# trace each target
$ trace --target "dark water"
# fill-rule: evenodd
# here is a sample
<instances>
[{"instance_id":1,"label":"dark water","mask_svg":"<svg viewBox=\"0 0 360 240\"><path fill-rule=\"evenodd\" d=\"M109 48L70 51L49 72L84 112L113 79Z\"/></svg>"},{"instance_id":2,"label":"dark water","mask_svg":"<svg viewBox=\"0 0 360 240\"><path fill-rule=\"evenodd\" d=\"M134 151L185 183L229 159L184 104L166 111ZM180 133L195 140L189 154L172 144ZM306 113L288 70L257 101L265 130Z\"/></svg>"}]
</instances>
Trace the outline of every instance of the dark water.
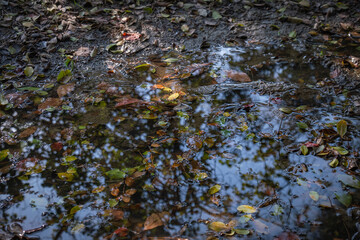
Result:
<instances>
[{"instance_id":1,"label":"dark water","mask_svg":"<svg viewBox=\"0 0 360 240\"><path fill-rule=\"evenodd\" d=\"M2 139L1 148L10 150L10 156L0 162L2 176L0 186L1 228L9 234L8 226L17 222L23 230L35 229L45 225L43 229L25 234L29 238L52 239L121 239L114 231L121 228L124 239L134 238L177 237L186 239L227 238L272 239L286 231L295 234L302 239L350 239L357 234L359 213L359 191L339 181L343 175L353 174L345 169L359 146L359 118L345 116L344 110L348 101L345 95L326 92L317 87L319 83L329 78L329 70L324 67L311 51L303 53L290 48L271 48L261 46L252 49L219 47L207 52L181 55L176 53L129 61L129 66L117 66L114 73L85 73L86 79L81 79L73 92L66 96L61 107L47 109L40 114L36 113L38 97L32 96L28 106L7 110L1 125ZM252 89L223 91L205 95L195 93L196 87L230 81L225 75L228 70L246 72L251 79L295 85L295 89L280 92L270 89L260 89L261 94ZM235 229L251 230L248 236L231 233L230 227L219 233L208 228L210 222L228 222L236 220ZM315 155L320 145L345 148L349 153L343 156L330 151L327 155ZM249 205L257 209L248 222L244 222L244 214L236 210L239 205ZM144 231L144 225L152 214L161 215L160 226ZM348 123L348 131L343 139L336 134L336 123L342 118ZM300 147L307 142L314 142L323 135L323 142L315 147L309 147L307 156L301 153ZM95 87L102 81L109 83L120 95L107 92ZM115 107L117 99L135 99L147 101ZM190 76L178 75L188 72L193 63L213 63L190 72ZM32 126L37 127L33 134L20 140L19 133ZM335 195L352 197L351 205L344 206ZM133 67L146 62L152 64L142 72ZM169 92L153 88L153 84L160 84L173 90ZM342 166L333 168L328 165L336 157ZM216 185L222 186L218 192L210 194L209 189ZM51 90L48 97L56 97L56 90ZM181 94L173 100L168 99L176 92ZM306 127L301 128L298 122L305 123Z\"/></svg>"}]
</instances>

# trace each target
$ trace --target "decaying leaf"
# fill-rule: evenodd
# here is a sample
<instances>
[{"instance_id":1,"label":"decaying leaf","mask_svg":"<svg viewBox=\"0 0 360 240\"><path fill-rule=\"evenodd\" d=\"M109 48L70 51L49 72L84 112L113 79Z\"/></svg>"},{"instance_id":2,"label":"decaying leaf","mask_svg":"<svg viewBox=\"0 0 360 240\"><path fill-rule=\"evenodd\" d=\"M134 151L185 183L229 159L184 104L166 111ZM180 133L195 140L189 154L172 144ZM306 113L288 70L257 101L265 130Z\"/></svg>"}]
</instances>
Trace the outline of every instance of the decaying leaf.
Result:
<instances>
[{"instance_id":1,"label":"decaying leaf","mask_svg":"<svg viewBox=\"0 0 360 240\"><path fill-rule=\"evenodd\" d=\"M220 191L221 187L222 186L217 184L213 186L209 189L208 194L210 194L211 195L216 193Z\"/></svg>"},{"instance_id":2,"label":"decaying leaf","mask_svg":"<svg viewBox=\"0 0 360 240\"><path fill-rule=\"evenodd\" d=\"M340 136L342 139L345 134L346 134L347 130L347 122L345 120L341 120L337 123L336 128L337 126L337 132Z\"/></svg>"},{"instance_id":3,"label":"decaying leaf","mask_svg":"<svg viewBox=\"0 0 360 240\"><path fill-rule=\"evenodd\" d=\"M164 225L169 219L170 213L168 212L163 212L159 213L154 213L149 216L146 220L144 224L144 231L153 229L154 228Z\"/></svg>"},{"instance_id":4,"label":"decaying leaf","mask_svg":"<svg viewBox=\"0 0 360 240\"><path fill-rule=\"evenodd\" d=\"M47 98L43 103L39 104L38 109L38 111L42 111L46 110L46 109L51 107L55 108L61 105L62 104L62 100L59 98Z\"/></svg>"},{"instance_id":5,"label":"decaying leaf","mask_svg":"<svg viewBox=\"0 0 360 240\"><path fill-rule=\"evenodd\" d=\"M67 83L69 84L61 85L59 86L57 90L57 95L58 93L59 98L61 98L66 95L73 91L75 88L75 83Z\"/></svg>"},{"instance_id":6,"label":"decaying leaf","mask_svg":"<svg viewBox=\"0 0 360 240\"><path fill-rule=\"evenodd\" d=\"M237 207L237 210L240 212L249 213L253 213L257 212L257 209L251 206L247 205L241 205Z\"/></svg>"},{"instance_id":7,"label":"decaying leaf","mask_svg":"<svg viewBox=\"0 0 360 240\"><path fill-rule=\"evenodd\" d=\"M246 82L251 82L251 80L249 76L245 73L244 72L240 72L233 70L229 70L225 72L227 78L228 78L234 81L243 83Z\"/></svg>"}]
</instances>

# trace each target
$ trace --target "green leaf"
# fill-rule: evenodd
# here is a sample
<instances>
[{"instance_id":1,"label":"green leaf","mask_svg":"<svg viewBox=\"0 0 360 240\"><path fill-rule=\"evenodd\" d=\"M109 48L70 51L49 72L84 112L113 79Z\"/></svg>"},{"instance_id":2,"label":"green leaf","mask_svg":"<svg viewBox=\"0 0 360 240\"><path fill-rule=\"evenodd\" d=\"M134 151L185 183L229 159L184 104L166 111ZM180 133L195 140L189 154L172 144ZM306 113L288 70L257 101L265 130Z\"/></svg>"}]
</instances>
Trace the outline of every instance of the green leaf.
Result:
<instances>
[{"instance_id":1,"label":"green leaf","mask_svg":"<svg viewBox=\"0 0 360 240\"><path fill-rule=\"evenodd\" d=\"M76 160L78 158L74 156L66 156L64 159L65 162L71 162Z\"/></svg>"},{"instance_id":2,"label":"green leaf","mask_svg":"<svg viewBox=\"0 0 360 240\"><path fill-rule=\"evenodd\" d=\"M214 231L218 232L229 229L229 228L225 223L221 222L212 222L208 225L209 229L210 229Z\"/></svg>"},{"instance_id":3,"label":"green leaf","mask_svg":"<svg viewBox=\"0 0 360 240\"><path fill-rule=\"evenodd\" d=\"M344 174L342 174L338 176L338 180L345 184L345 185L359 189L360 189L360 182L356 177Z\"/></svg>"},{"instance_id":4,"label":"green leaf","mask_svg":"<svg viewBox=\"0 0 360 240\"><path fill-rule=\"evenodd\" d=\"M79 205L74 206L72 209L71 207L70 214L71 215L72 215L76 213L77 212L82 209L83 206Z\"/></svg>"},{"instance_id":5,"label":"green leaf","mask_svg":"<svg viewBox=\"0 0 360 240\"><path fill-rule=\"evenodd\" d=\"M237 229L233 228L233 230L234 230L236 234L242 235L246 235L250 234L250 231L245 229Z\"/></svg>"},{"instance_id":6,"label":"green leaf","mask_svg":"<svg viewBox=\"0 0 360 240\"><path fill-rule=\"evenodd\" d=\"M9 149L5 149L1 151L0 152L0 161L2 161L7 158L10 153L10 150Z\"/></svg>"},{"instance_id":7,"label":"green leaf","mask_svg":"<svg viewBox=\"0 0 360 240\"><path fill-rule=\"evenodd\" d=\"M109 202L110 207L113 207L117 205L119 201L116 199L110 199Z\"/></svg>"},{"instance_id":8,"label":"green leaf","mask_svg":"<svg viewBox=\"0 0 360 240\"><path fill-rule=\"evenodd\" d=\"M239 218L239 222L241 223L245 223L249 221L250 219L251 221L252 215L251 214L247 214L245 215L244 215Z\"/></svg>"},{"instance_id":9,"label":"green leaf","mask_svg":"<svg viewBox=\"0 0 360 240\"><path fill-rule=\"evenodd\" d=\"M17 51L14 47L10 46L8 48L9 53L12 55L16 54Z\"/></svg>"},{"instance_id":10,"label":"green leaf","mask_svg":"<svg viewBox=\"0 0 360 240\"><path fill-rule=\"evenodd\" d=\"M289 38L296 38L297 34L295 30L289 33Z\"/></svg>"},{"instance_id":11,"label":"green leaf","mask_svg":"<svg viewBox=\"0 0 360 240\"><path fill-rule=\"evenodd\" d=\"M24 73L27 77L31 77L33 75L34 71L35 70L31 67L29 66L24 69Z\"/></svg>"},{"instance_id":12,"label":"green leaf","mask_svg":"<svg viewBox=\"0 0 360 240\"><path fill-rule=\"evenodd\" d=\"M211 195L216 193L220 191L221 187L222 186L217 184L213 186L209 189L208 194L210 194Z\"/></svg>"},{"instance_id":13,"label":"green leaf","mask_svg":"<svg viewBox=\"0 0 360 240\"><path fill-rule=\"evenodd\" d=\"M339 162L337 158L334 158L329 164L330 167L334 168L338 166Z\"/></svg>"},{"instance_id":14,"label":"green leaf","mask_svg":"<svg viewBox=\"0 0 360 240\"><path fill-rule=\"evenodd\" d=\"M352 201L352 196L349 194L345 192L340 192L342 193L335 192L336 199L340 202L346 207L349 207L351 205Z\"/></svg>"},{"instance_id":15,"label":"green leaf","mask_svg":"<svg viewBox=\"0 0 360 240\"><path fill-rule=\"evenodd\" d=\"M168 58L162 61L169 63L173 63L179 61L179 59L175 58Z\"/></svg>"},{"instance_id":16,"label":"green leaf","mask_svg":"<svg viewBox=\"0 0 360 240\"><path fill-rule=\"evenodd\" d=\"M116 168L111 170L105 173L110 179L115 180L124 179L126 177L126 173Z\"/></svg>"},{"instance_id":17,"label":"green leaf","mask_svg":"<svg viewBox=\"0 0 360 240\"><path fill-rule=\"evenodd\" d=\"M22 91L37 91L41 89L42 88L34 87L20 87L22 88L18 88L17 90Z\"/></svg>"},{"instance_id":18,"label":"green leaf","mask_svg":"<svg viewBox=\"0 0 360 240\"><path fill-rule=\"evenodd\" d=\"M347 122L345 120L341 120L337 123L336 127L337 125L337 132L340 136L342 139L345 134L346 134L347 130Z\"/></svg>"},{"instance_id":19,"label":"green leaf","mask_svg":"<svg viewBox=\"0 0 360 240\"><path fill-rule=\"evenodd\" d=\"M109 51L113 48L116 47L116 43L112 43L112 44L107 45L105 49L108 51Z\"/></svg>"},{"instance_id":20,"label":"green leaf","mask_svg":"<svg viewBox=\"0 0 360 240\"><path fill-rule=\"evenodd\" d=\"M204 172L196 174L195 178L193 179L198 180L202 180L208 177L207 173Z\"/></svg>"},{"instance_id":21,"label":"green leaf","mask_svg":"<svg viewBox=\"0 0 360 240\"><path fill-rule=\"evenodd\" d=\"M70 70L68 69L66 70L61 70L57 77L57 81L60 82L64 82L64 83L68 82L71 78L72 74Z\"/></svg>"},{"instance_id":22,"label":"green leaf","mask_svg":"<svg viewBox=\"0 0 360 240\"><path fill-rule=\"evenodd\" d=\"M280 111L285 113L288 114L292 113L292 110L290 108L282 107L284 108L279 108Z\"/></svg>"},{"instance_id":23,"label":"green leaf","mask_svg":"<svg viewBox=\"0 0 360 240\"><path fill-rule=\"evenodd\" d=\"M300 149L303 155L307 155L308 153L308 147L307 149L306 145L302 145Z\"/></svg>"},{"instance_id":24,"label":"green leaf","mask_svg":"<svg viewBox=\"0 0 360 240\"><path fill-rule=\"evenodd\" d=\"M298 122L296 123L299 128L305 130L309 128L307 124L303 122Z\"/></svg>"},{"instance_id":25,"label":"green leaf","mask_svg":"<svg viewBox=\"0 0 360 240\"><path fill-rule=\"evenodd\" d=\"M257 209L251 206L247 205L241 205L237 207L237 210L240 212L249 213L253 213L257 212Z\"/></svg>"},{"instance_id":26,"label":"green leaf","mask_svg":"<svg viewBox=\"0 0 360 240\"><path fill-rule=\"evenodd\" d=\"M133 69L144 71L149 69L151 65L147 63L143 64L133 67L135 68Z\"/></svg>"},{"instance_id":27,"label":"green leaf","mask_svg":"<svg viewBox=\"0 0 360 240\"><path fill-rule=\"evenodd\" d=\"M345 149L341 147L333 147L331 148L339 153L339 154L344 155L348 154L348 151Z\"/></svg>"},{"instance_id":28,"label":"green leaf","mask_svg":"<svg viewBox=\"0 0 360 240\"><path fill-rule=\"evenodd\" d=\"M318 201L319 199L319 194L315 191L310 191L309 194L310 198L315 201Z\"/></svg>"},{"instance_id":29,"label":"green leaf","mask_svg":"<svg viewBox=\"0 0 360 240\"><path fill-rule=\"evenodd\" d=\"M153 9L149 7L146 7L143 9L146 13L151 14L153 13Z\"/></svg>"},{"instance_id":30,"label":"green leaf","mask_svg":"<svg viewBox=\"0 0 360 240\"><path fill-rule=\"evenodd\" d=\"M222 17L219 12L218 12L214 10L213 12L212 10L212 18L216 20L222 18Z\"/></svg>"},{"instance_id":31,"label":"green leaf","mask_svg":"<svg viewBox=\"0 0 360 240\"><path fill-rule=\"evenodd\" d=\"M66 181L70 181L69 182L73 180L74 176L73 174L65 172L60 172L62 173L58 173L58 177L62 180Z\"/></svg>"}]
</instances>

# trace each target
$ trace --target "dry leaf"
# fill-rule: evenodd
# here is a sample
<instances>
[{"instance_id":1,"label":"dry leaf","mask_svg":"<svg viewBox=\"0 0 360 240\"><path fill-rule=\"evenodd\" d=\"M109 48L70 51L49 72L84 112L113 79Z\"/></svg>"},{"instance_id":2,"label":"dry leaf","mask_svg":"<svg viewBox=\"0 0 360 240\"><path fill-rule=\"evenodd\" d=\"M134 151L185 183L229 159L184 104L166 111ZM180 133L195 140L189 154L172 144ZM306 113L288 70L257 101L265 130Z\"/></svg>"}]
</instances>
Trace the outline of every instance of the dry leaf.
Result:
<instances>
[{"instance_id":1,"label":"dry leaf","mask_svg":"<svg viewBox=\"0 0 360 240\"><path fill-rule=\"evenodd\" d=\"M21 138L26 138L33 134L37 129L37 127L35 126L31 126L33 127L30 127L21 132L18 136L18 138L23 139Z\"/></svg>"},{"instance_id":2,"label":"dry leaf","mask_svg":"<svg viewBox=\"0 0 360 240\"><path fill-rule=\"evenodd\" d=\"M154 213L149 216L146 220L144 224L144 231L152 229L163 225L168 221L168 216L171 215L167 212L164 212L160 213Z\"/></svg>"}]
</instances>

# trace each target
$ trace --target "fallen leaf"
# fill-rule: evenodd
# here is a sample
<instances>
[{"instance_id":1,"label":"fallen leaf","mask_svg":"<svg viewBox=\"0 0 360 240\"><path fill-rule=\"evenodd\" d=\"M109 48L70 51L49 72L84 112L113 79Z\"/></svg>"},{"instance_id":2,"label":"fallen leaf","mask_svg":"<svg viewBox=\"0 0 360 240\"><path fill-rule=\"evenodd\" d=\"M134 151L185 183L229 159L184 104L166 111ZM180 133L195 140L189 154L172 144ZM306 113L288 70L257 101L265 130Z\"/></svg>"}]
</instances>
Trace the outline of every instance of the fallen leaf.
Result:
<instances>
[{"instance_id":1,"label":"fallen leaf","mask_svg":"<svg viewBox=\"0 0 360 240\"><path fill-rule=\"evenodd\" d=\"M164 225L168 220L168 216L171 215L167 212L162 212L160 213L154 213L149 216L146 220L144 224L144 231L153 229L154 228Z\"/></svg>"},{"instance_id":2,"label":"fallen leaf","mask_svg":"<svg viewBox=\"0 0 360 240\"><path fill-rule=\"evenodd\" d=\"M45 101L40 104L39 103L38 110L39 111L43 111L47 109L48 108L53 107L55 108L61 105L62 104L62 100L59 98L47 98Z\"/></svg>"},{"instance_id":3,"label":"fallen leaf","mask_svg":"<svg viewBox=\"0 0 360 240\"><path fill-rule=\"evenodd\" d=\"M319 194L315 191L310 191L309 194L310 198L315 201L318 201L319 199Z\"/></svg>"},{"instance_id":4,"label":"fallen leaf","mask_svg":"<svg viewBox=\"0 0 360 240\"><path fill-rule=\"evenodd\" d=\"M352 196L349 194L345 192L341 192L341 193L336 192L334 193L335 195L337 200L342 203L345 207L349 207L351 204L352 200Z\"/></svg>"},{"instance_id":5,"label":"fallen leaf","mask_svg":"<svg viewBox=\"0 0 360 240\"><path fill-rule=\"evenodd\" d=\"M338 180L345 184L345 185L359 189L360 189L360 182L356 177L344 174L342 174L338 176Z\"/></svg>"},{"instance_id":6,"label":"fallen leaf","mask_svg":"<svg viewBox=\"0 0 360 240\"><path fill-rule=\"evenodd\" d=\"M347 130L347 122L345 120L341 120L337 123L336 128L337 126L337 132L340 136L342 139L345 134L346 134Z\"/></svg>"},{"instance_id":7,"label":"fallen leaf","mask_svg":"<svg viewBox=\"0 0 360 240\"><path fill-rule=\"evenodd\" d=\"M222 17L219 12L218 12L214 10L213 12L212 10L212 18L216 20L221 19L219 18L223 18Z\"/></svg>"},{"instance_id":8,"label":"fallen leaf","mask_svg":"<svg viewBox=\"0 0 360 240\"><path fill-rule=\"evenodd\" d=\"M61 98L71 92L75 89L75 83L67 83L69 84L61 85L59 86L57 90L57 95L58 93L59 98Z\"/></svg>"},{"instance_id":9,"label":"fallen leaf","mask_svg":"<svg viewBox=\"0 0 360 240\"><path fill-rule=\"evenodd\" d=\"M51 150L54 151L60 152L63 148L63 144L60 142L54 142L56 143L52 143L50 146Z\"/></svg>"},{"instance_id":10,"label":"fallen leaf","mask_svg":"<svg viewBox=\"0 0 360 240\"><path fill-rule=\"evenodd\" d=\"M229 229L229 228L225 223L217 221L218 222L212 222L208 225L209 229L213 230L214 231L218 232Z\"/></svg>"},{"instance_id":11,"label":"fallen leaf","mask_svg":"<svg viewBox=\"0 0 360 240\"><path fill-rule=\"evenodd\" d=\"M133 104L137 103L141 103L145 102L139 99L131 98L121 98L123 99L118 99L114 100L118 103L115 106L115 108L117 108Z\"/></svg>"},{"instance_id":12,"label":"fallen leaf","mask_svg":"<svg viewBox=\"0 0 360 240\"><path fill-rule=\"evenodd\" d=\"M240 212L249 213L253 213L257 212L257 209L251 206L247 205L241 205L237 207L237 210Z\"/></svg>"},{"instance_id":13,"label":"fallen leaf","mask_svg":"<svg viewBox=\"0 0 360 240\"><path fill-rule=\"evenodd\" d=\"M18 138L22 139L25 138L26 138L33 134L37 129L37 127L35 126L31 126L33 127L30 127L21 132L18 136Z\"/></svg>"},{"instance_id":14,"label":"fallen leaf","mask_svg":"<svg viewBox=\"0 0 360 240\"><path fill-rule=\"evenodd\" d=\"M177 99L179 97L179 93L174 93L170 95L167 100L170 101Z\"/></svg>"},{"instance_id":15,"label":"fallen leaf","mask_svg":"<svg viewBox=\"0 0 360 240\"><path fill-rule=\"evenodd\" d=\"M129 230L127 228L121 227L117 229L112 233L118 235L120 237L126 237L128 234Z\"/></svg>"},{"instance_id":16,"label":"fallen leaf","mask_svg":"<svg viewBox=\"0 0 360 240\"><path fill-rule=\"evenodd\" d=\"M124 34L123 32L122 38L127 41L135 41L139 39L140 39L141 35L140 33L129 33L125 32Z\"/></svg>"},{"instance_id":17,"label":"fallen leaf","mask_svg":"<svg viewBox=\"0 0 360 240\"><path fill-rule=\"evenodd\" d=\"M35 70L31 67L29 66L24 69L24 73L27 77L31 77L33 75L34 71Z\"/></svg>"},{"instance_id":18,"label":"fallen leaf","mask_svg":"<svg viewBox=\"0 0 360 240\"><path fill-rule=\"evenodd\" d=\"M239 72L234 70L229 70L225 72L227 77L232 80L243 83L244 82L251 82L251 80L249 76L247 74L243 72Z\"/></svg>"}]
</instances>

